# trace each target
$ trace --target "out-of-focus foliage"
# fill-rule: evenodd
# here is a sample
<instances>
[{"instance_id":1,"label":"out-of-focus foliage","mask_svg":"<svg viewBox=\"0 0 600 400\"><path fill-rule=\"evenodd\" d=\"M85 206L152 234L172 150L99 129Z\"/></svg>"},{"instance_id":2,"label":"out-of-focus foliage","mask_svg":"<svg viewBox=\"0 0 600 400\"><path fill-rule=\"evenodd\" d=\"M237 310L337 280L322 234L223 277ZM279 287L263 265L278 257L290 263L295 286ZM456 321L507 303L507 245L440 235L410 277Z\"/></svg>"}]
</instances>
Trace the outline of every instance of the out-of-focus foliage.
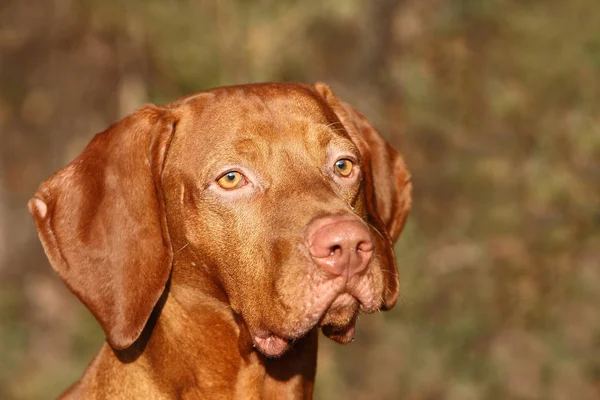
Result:
<instances>
[{"instance_id":1,"label":"out-of-focus foliage","mask_svg":"<svg viewBox=\"0 0 600 400\"><path fill-rule=\"evenodd\" d=\"M316 398L395 399L600 399L600 4L595 0L548 1L486 0L242 1L133 1L5 0L0 4L0 360L0 399L42 399L54 397L79 376L103 340L95 321L51 272L24 205L38 184L79 152L95 132L146 102L166 102L184 94L215 86L256 81L327 81L341 97L361 109L405 156L415 184L413 213L397 247L403 294L395 311L361 318L356 342L343 348L322 338Z\"/></svg>"}]
</instances>

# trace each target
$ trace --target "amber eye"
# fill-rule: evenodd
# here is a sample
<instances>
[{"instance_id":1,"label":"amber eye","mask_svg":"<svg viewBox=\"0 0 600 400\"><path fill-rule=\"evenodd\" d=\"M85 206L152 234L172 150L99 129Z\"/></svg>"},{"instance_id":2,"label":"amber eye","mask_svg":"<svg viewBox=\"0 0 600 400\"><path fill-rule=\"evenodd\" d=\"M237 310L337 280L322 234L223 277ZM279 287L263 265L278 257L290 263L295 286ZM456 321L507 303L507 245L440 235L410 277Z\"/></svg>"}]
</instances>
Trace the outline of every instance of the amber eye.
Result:
<instances>
[{"instance_id":1,"label":"amber eye","mask_svg":"<svg viewBox=\"0 0 600 400\"><path fill-rule=\"evenodd\" d=\"M236 171L231 171L226 173L217 180L217 182L221 188L226 189L233 189L241 185L244 179L242 174Z\"/></svg>"},{"instance_id":2,"label":"amber eye","mask_svg":"<svg viewBox=\"0 0 600 400\"><path fill-rule=\"evenodd\" d=\"M338 174L343 177L348 177L352 173L353 167L354 166L353 162L348 159L341 159L335 162L335 169Z\"/></svg>"}]
</instances>

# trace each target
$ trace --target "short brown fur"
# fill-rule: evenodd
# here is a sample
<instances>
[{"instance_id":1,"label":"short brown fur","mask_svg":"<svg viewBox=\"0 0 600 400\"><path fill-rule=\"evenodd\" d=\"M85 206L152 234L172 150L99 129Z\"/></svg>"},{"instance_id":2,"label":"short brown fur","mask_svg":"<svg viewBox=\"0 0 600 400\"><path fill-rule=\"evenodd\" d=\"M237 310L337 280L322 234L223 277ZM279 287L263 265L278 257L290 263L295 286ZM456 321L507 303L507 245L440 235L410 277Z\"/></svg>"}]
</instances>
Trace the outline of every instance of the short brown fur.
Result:
<instances>
[{"instance_id":1,"label":"short brown fur","mask_svg":"<svg viewBox=\"0 0 600 400\"><path fill-rule=\"evenodd\" d=\"M29 204L42 242L53 268L98 320L108 339L80 380L64 393L63 398L104 399L131 398L147 399L192 398L254 399L311 398L315 375L318 327L330 338L342 343L352 340L357 313L391 308L397 300L399 285L392 245L401 232L411 205L411 179L402 158L358 111L337 99L325 84L255 84L215 89L182 98L166 106L145 106L96 136L79 157L42 184ZM325 276L314 264L306 248L306 238L313 222L330 216L357 219L369 230L375 249L367 269L358 276L345 280ZM353 181L340 179L332 173L333 161L348 154L356 159L357 171ZM235 190L223 191L215 181L231 168L245 172L245 185ZM270 358L256 343L263 338L280 337L292 349Z\"/></svg>"}]
</instances>

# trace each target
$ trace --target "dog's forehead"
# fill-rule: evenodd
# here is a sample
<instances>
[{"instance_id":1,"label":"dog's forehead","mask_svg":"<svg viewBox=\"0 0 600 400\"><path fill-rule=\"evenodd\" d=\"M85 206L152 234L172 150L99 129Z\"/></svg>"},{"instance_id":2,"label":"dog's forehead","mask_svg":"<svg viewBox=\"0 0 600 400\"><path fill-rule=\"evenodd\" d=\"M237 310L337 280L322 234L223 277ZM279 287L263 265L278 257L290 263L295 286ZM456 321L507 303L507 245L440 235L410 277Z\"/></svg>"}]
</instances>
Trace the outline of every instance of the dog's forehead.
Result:
<instances>
[{"instance_id":1,"label":"dog's forehead","mask_svg":"<svg viewBox=\"0 0 600 400\"><path fill-rule=\"evenodd\" d=\"M223 121L243 123L251 123L263 119L267 119L274 123L284 123L295 120L305 120L315 123L327 124L337 120L335 114L323 99L309 86L301 84L269 84L255 84L217 88L184 98L177 102L172 103L171 107L186 108L192 117L215 121Z\"/></svg>"},{"instance_id":2,"label":"dog's forehead","mask_svg":"<svg viewBox=\"0 0 600 400\"><path fill-rule=\"evenodd\" d=\"M175 138L176 147L188 152L192 149L202 149L203 154L239 152L245 148L280 146L293 143L296 148L301 142L309 152L325 147L333 132L337 135L346 136L334 112L310 86L298 84L257 84L213 89L181 100L168 106L179 116ZM247 142L253 142L251 147Z\"/></svg>"}]
</instances>

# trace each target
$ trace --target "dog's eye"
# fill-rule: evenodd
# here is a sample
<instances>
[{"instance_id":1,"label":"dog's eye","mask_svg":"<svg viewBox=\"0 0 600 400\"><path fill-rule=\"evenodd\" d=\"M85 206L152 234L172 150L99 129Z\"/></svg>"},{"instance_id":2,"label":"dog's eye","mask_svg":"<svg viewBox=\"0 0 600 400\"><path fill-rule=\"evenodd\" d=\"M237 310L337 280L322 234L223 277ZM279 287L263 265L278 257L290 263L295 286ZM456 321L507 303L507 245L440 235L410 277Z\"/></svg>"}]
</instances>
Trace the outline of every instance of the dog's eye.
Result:
<instances>
[{"instance_id":1,"label":"dog's eye","mask_svg":"<svg viewBox=\"0 0 600 400\"><path fill-rule=\"evenodd\" d=\"M351 175L354 166L353 162L348 159L341 159L335 162L335 172L339 175L343 177L347 177Z\"/></svg>"},{"instance_id":2,"label":"dog's eye","mask_svg":"<svg viewBox=\"0 0 600 400\"><path fill-rule=\"evenodd\" d=\"M231 171L226 173L217 180L217 182L221 188L226 189L233 189L241 186L244 184L245 180L244 176L240 173L236 171Z\"/></svg>"}]
</instances>

